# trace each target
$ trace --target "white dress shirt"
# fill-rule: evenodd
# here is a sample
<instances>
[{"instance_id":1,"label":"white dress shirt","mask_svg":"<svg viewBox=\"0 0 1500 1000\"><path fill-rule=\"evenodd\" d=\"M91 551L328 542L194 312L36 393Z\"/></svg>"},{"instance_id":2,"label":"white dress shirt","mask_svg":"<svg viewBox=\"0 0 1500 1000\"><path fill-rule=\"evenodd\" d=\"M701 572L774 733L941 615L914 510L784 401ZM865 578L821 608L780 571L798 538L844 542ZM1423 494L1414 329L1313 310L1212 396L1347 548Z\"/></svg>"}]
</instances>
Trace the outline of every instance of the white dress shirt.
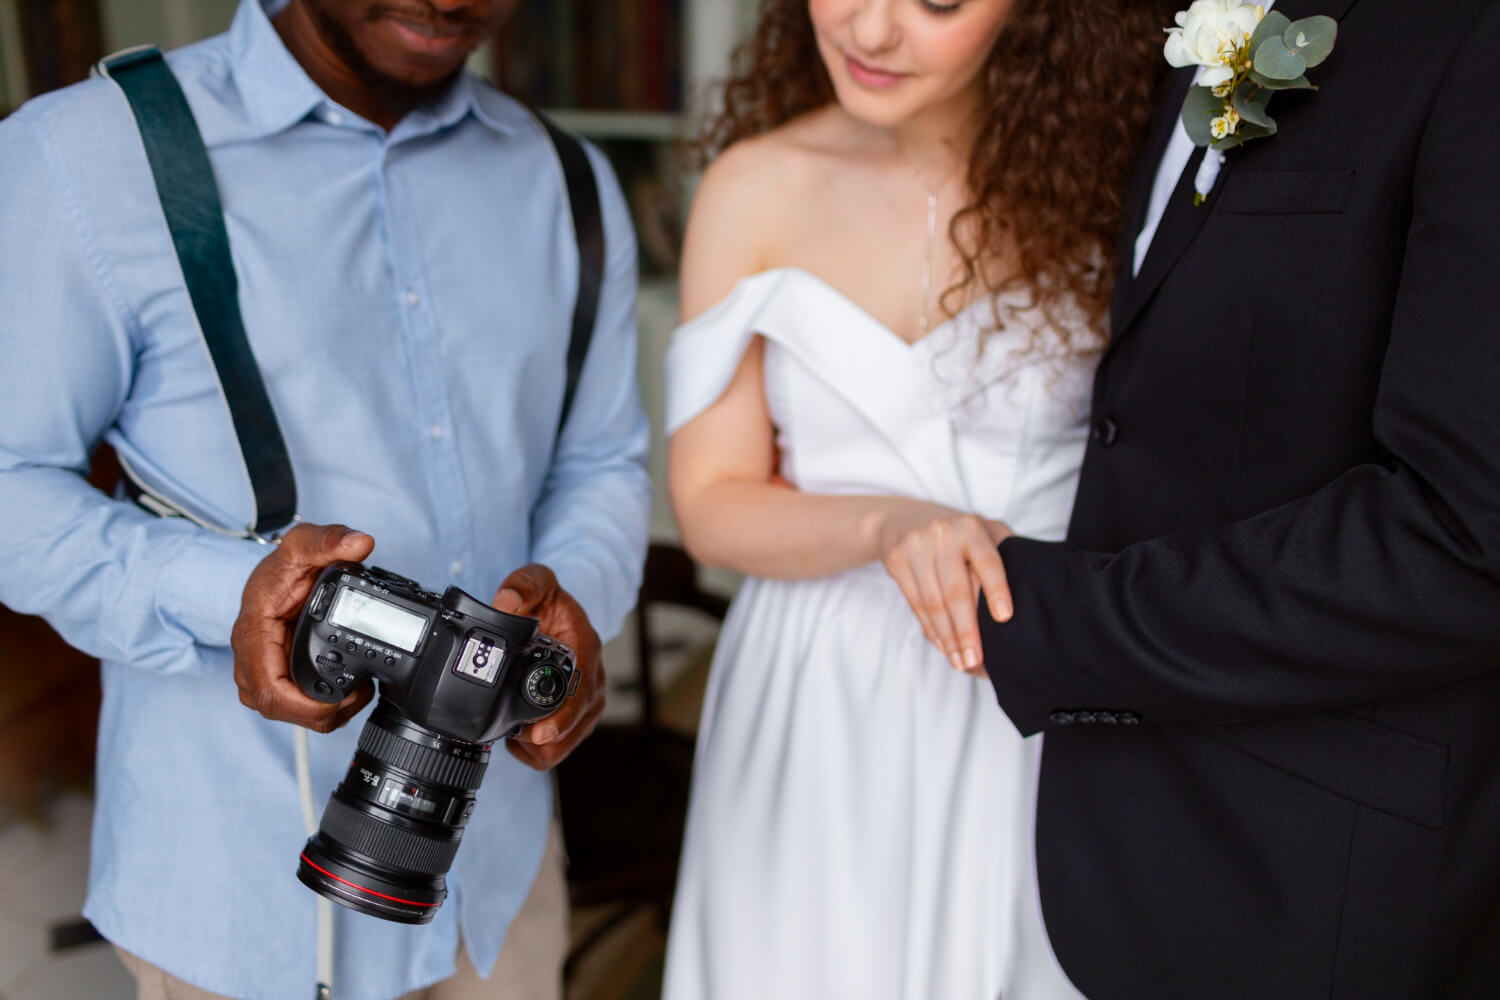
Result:
<instances>
[{"instance_id":1,"label":"white dress shirt","mask_svg":"<svg viewBox=\"0 0 1500 1000\"><path fill-rule=\"evenodd\" d=\"M1173 135L1162 158L1153 186L1144 225L1136 240L1132 275L1138 275L1165 211L1167 201L1179 182L1182 173L1192 156L1194 147L1179 116ZM1274 0L1268 0L1263 5L1268 13L1274 5Z\"/></svg>"}]
</instances>

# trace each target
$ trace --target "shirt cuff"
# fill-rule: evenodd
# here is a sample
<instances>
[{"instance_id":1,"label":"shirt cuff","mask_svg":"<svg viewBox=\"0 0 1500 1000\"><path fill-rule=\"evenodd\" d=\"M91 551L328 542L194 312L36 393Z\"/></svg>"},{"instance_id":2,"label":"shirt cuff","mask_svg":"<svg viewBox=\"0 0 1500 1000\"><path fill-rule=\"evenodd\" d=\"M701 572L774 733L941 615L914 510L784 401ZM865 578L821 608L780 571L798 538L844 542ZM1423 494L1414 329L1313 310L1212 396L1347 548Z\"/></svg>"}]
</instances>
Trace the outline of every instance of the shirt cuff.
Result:
<instances>
[{"instance_id":1,"label":"shirt cuff","mask_svg":"<svg viewBox=\"0 0 1500 1000\"><path fill-rule=\"evenodd\" d=\"M228 647L233 625L239 614L243 590L251 571L271 551L270 547L248 540L231 538L200 530L186 539L164 566L158 585L157 605L168 624L188 632L199 645Z\"/></svg>"}]
</instances>

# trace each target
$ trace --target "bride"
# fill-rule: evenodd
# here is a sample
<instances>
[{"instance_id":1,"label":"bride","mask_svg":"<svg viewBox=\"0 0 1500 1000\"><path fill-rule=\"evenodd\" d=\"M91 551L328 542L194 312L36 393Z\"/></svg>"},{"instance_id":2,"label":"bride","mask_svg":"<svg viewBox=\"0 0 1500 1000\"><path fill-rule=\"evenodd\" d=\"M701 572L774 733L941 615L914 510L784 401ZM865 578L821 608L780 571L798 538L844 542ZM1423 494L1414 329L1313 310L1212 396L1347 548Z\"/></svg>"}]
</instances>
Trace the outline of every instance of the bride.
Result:
<instances>
[{"instance_id":1,"label":"bride","mask_svg":"<svg viewBox=\"0 0 1500 1000\"><path fill-rule=\"evenodd\" d=\"M667 1000L1076 998L1048 945L1035 888L1032 827L1039 742L1022 739L995 705L978 656L977 601L1008 618L1003 570L994 548L1008 524L1032 538L1063 538L1082 457L1092 368L1102 348L1124 180L1149 108L1165 20L1156 5L1121 0L766 0L708 139L714 158L693 204L682 268L682 316L667 359L670 492L685 543L697 559L749 575L724 626L704 707L666 973Z\"/></svg>"}]
</instances>

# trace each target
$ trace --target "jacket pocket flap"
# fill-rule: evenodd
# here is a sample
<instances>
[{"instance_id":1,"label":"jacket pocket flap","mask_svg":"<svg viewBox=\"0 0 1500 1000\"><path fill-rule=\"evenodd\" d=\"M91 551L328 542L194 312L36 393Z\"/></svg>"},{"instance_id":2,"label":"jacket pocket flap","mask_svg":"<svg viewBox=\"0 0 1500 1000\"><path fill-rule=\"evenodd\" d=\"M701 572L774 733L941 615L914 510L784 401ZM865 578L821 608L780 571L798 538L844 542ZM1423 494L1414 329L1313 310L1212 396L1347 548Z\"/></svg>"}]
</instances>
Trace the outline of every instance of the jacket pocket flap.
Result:
<instances>
[{"instance_id":1,"label":"jacket pocket flap","mask_svg":"<svg viewBox=\"0 0 1500 1000\"><path fill-rule=\"evenodd\" d=\"M1435 830L1444 823L1448 749L1402 734L1349 713L1340 711L1261 722L1202 727L1201 733L1226 743L1266 764L1364 806Z\"/></svg>"},{"instance_id":2,"label":"jacket pocket flap","mask_svg":"<svg viewBox=\"0 0 1500 1000\"><path fill-rule=\"evenodd\" d=\"M1314 170L1310 171L1236 172L1228 178L1220 205L1220 211L1226 214L1256 214L1279 215L1310 214L1338 214L1343 212L1355 175L1354 170Z\"/></svg>"}]
</instances>

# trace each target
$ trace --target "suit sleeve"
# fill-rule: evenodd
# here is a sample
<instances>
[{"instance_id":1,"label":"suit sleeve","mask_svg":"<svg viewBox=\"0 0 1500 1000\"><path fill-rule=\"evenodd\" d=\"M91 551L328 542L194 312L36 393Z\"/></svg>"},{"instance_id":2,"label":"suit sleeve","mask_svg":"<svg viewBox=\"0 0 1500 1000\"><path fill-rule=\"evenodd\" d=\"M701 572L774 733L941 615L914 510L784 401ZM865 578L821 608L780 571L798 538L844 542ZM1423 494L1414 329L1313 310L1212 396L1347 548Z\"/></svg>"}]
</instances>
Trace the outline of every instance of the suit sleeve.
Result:
<instances>
[{"instance_id":1,"label":"suit sleeve","mask_svg":"<svg viewBox=\"0 0 1500 1000\"><path fill-rule=\"evenodd\" d=\"M1063 545L1011 538L1001 546L1017 606L1011 624L997 625L980 609L986 663L1002 706L1026 734L1043 729L1054 710L1101 709L1135 712L1146 722L1231 722L1363 703L1438 687L1500 667L1500 326L1494 299L1500 272L1500 200L1491 165L1500 161L1500 131L1487 127L1487 84L1500 57L1500 7L1488 5L1453 65L1432 110L1415 166L1411 224L1372 423L1385 460L1352 468L1313 494L1241 522L1164 536L1104 556Z\"/></svg>"}]
</instances>

